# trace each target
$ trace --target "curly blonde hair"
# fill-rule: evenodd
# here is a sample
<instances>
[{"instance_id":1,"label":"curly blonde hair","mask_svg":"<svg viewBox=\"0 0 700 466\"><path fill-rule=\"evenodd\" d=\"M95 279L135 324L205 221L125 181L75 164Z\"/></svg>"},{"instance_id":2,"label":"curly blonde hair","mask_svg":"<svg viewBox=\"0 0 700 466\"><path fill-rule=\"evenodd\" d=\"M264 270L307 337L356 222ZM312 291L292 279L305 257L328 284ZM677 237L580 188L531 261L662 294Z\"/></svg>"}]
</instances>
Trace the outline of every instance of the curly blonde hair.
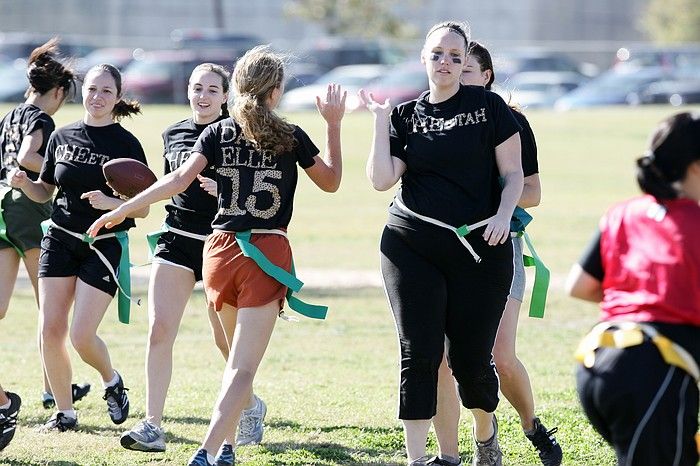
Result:
<instances>
[{"instance_id":1,"label":"curly blonde hair","mask_svg":"<svg viewBox=\"0 0 700 466\"><path fill-rule=\"evenodd\" d=\"M231 111L234 120L241 126L244 137L257 147L264 150L270 150L277 154L292 150L295 144L294 131L294 126L279 116L265 104L274 89L279 88L282 84L284 76L284 57L272 51L269 46L257 46L246 52L237 62L234 69L232 79L236 95Z\"/></svg>"}]
</instances>

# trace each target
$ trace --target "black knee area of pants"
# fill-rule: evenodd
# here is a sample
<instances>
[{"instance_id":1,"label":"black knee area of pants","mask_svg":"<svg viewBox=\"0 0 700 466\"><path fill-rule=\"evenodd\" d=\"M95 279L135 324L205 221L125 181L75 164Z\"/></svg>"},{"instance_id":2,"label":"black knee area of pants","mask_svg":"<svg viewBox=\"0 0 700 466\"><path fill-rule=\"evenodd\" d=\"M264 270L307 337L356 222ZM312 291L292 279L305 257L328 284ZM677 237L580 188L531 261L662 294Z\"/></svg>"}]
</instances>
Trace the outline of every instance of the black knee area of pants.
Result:
<instances>
[{"instance_id":1,"label":"black knee area of pants","mask_svg":"<svg viewBox=\"0 0 700 466\"><path fill-rule=\"evenodd\" d=\"M401 369L399 418L404 420L419 419L430 419L436 414L438 369L442 359L428 358L408 358L401 361Z\"/></svg>"},{"instance_id":2,"label":"black knee area of pants","mask_svg":"<svg viewBox=\"0 0 700 466\"><path fill-rule=\"evenodd\" d=\"M477 408L489 412L495 411L498 405L499 401L498 393L499 389L499 382L494 365L487 365L478 367L468 368L453 367L453 372L458 384L458 390L463 404L466 408L471 409Z\"/></svg>"}]
</instances>

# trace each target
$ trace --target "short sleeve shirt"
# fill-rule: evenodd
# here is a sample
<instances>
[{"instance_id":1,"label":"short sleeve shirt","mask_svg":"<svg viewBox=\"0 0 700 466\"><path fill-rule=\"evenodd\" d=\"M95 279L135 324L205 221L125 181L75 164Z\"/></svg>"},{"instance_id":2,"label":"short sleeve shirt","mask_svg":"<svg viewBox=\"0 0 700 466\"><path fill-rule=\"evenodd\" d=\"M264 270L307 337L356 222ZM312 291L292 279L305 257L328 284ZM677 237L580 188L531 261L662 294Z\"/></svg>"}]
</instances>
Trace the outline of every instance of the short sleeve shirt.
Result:
<instances>
[{"instance_id":1,"label":"short sleeve shirt","mask_svg":"<svg viewBox=\"0 0 700 466\"><path fill-rule=\"evenodd\" d=\"M58 188L54 201L51 218L54 223L73 232L82 233L98 218L105 212L92 207L87 199L80 199L81 195L89 191L99 190L112 198L113 190L107 186L102 170L103 165L108 161L119 158L132 158L146 164L146 158L140 142L119 124L115 123L101 127L90 126L79 121L57 129L49 140L40 176L41 180ZM135 225L134 220L127 218L124 222L108 230L103 228L98 234L127 230Z\"/></svg>"},{"instance_id":2,"label":"short sleeve shirt","mask_svg":"<svg viewBox=\"0 0 700 466\"><path fill-rule=\"evenodd\" d=\"M537 154L537 146L533 131L526 117L519 111L512 109L513 115L520 126L522 128L520 132L521 146L521 158L523 173L525 177L539 173Z\"/></svg>"},{"instance_id":3,"label":"short sleeve shirt","mask_svg":"<svg viewBox=\"0 0 700 466\"><path fill-rule=\"evenodd\" d=\"M408 208L415 212L441 221L456 227L476 222L494 215L500 202L499 172L496 163L495 148L520 130L511 110L499 96L478 86L460 86L459 91L448 100L435 104L428 102L429 92L424 93L418 99L401 104L392 111L390 131L390 154L406 163L407 168L401 179L401 185L396 195ZM392 204L389 211L393 215L411 221L402 211Z\"/></svg>"},{"instance_id":4,"label":"short sleeve shirt","mask_svg":"<svg viewBox=\"0 0 700 466\"><path fill-rule=\"evenodd\" d=\"M685 199L665 200L661 206L652 196L644 195L620 203L612 207L600 221L600 232L597 236L597 247L592 246L580 262L585 270L601 280L604 296L601 306L603 320L625 319L637 321L700 325L700 238L697 233L700 229L700 207L695 200ZM598 259L601 265L602 278L592 264Z\"/></svg>"},{"instance_id":5,"label":"short sleeve shirt","mask_svg":"<svg viewBox=\"0 0 700 466\"><path fill-rule=\"evenodd\" d=\"M269 150L261 150L245 138L239 125L231 117L206 127L192 151L202 153L207 159L209 164L215 166L218 195L217 213L212 225L214 229L229 231L244 231L253 228L271 229L276 228L286 228L291 220L294 196L298 178L297 165L304 169L309 168L315 164L314 157L320 152L302 129L295 126L294 132L295 144L291 151L279 154Z\"/></svg>"},{"instance_id":6,"label":"short sleeve shirt","mask_svg":"<svg viewBox=\"0 0 700 466\"><path fill-rule=\"evenodd\" d=\"M167 214L166 223L171 226L192 233L205 235L212 232L211 224L217 210L217 199L203 190L200 186L200 182L196 179L182 192L172 197L171 202L166 205ZM164 149L164 173L168 174L177 169L188 159L199 136L208 125L197 124L190 118L174 124L167 128L163 133ZM213 165L209 164L200 175L213 179L216 179L216 171Z\"/></svg>"},{"instance_id":7,"label":"short sleeve shirt","mask_svg":"<svg viewBox=\"0 0 700 466\"><path fill-rule=\"evenodd\" d=\"M49 138L55 127L53 120L50 116L38 107L31 104L21 104L5 116L0 124L0 159L2 163L2 176L8 170L19 165L17 158L22 143L25 137L37 130L41 130L43 139L38 153L43 156L45 152ZM31 180L37 180L39 173L23 168Z\"/></svg>"}]
</instances>

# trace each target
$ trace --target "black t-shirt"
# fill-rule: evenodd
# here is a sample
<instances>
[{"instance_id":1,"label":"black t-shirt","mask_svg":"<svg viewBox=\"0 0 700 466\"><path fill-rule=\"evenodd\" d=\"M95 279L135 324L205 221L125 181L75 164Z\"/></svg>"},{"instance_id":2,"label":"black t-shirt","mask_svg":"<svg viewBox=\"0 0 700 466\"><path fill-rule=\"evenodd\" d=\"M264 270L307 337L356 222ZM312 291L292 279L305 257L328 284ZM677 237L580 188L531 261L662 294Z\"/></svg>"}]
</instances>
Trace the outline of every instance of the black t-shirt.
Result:
<instances>
[{"instance_id":1,"label":"black t-shirt","mask_svg":"<svg viewBox=\"0 0 700 466\"><path fill-rule=\"evenodd\" d=\"M8 170L19 166L17 158L22 143L25 137L35 131L41 128L43 139L38 153L43 156L45 152L49 138L55 127L53 119L37 106L30 104L20 104L3 118L0 124L0 159L2 163L1 177L5 177ZM22 167L31 180L37 180L38 173Z\"/></svg>"},{"instance_id":2,"label":"black t-shirt","mask_svg":"<svg viewBox=\"0 0 700 466\"><path fill-rule=\"evenodd\" d=\"M522 129L520 130L521 148L521 159L524 177L533 175L539 173L537 154L537 150L536 141L531 127L525 116L517 110L511 109L516 120Z\"/></svg>"},{"instance_id":3,"label":"black t-shirt","mask_svg":"<svg viewBox=\"0 0 700 466\"><path fill-rule=\"evenodd\" d=\"M101 167L110 160L121 158L131 158L147 164L146 157L139 141L119 124L115 123L102 127L88 126L80 120L56 130L49 140L40 176L43 182L57 186L58 190L54 202L51 218L54 223L73 232L82 233L98 218L107 211L94 209L88 200L79 198L85 192L99 190L113 198L113 190L107 186ZM108 230L103 228L99 234L115 231L123 231L135 226L134 220L127 218L124 222Z\"/></svg>"},{"instance_id":4,"label":"black t-shirt","mask_svg":"<svg viewBox=\"0 0 700 466\"><path fill-rule=\"evenodd\" d=\"M390 154L406 162L407 168L396 196L412 211L439 220L456 227L476 222L494 215L498 208L501 190L495 156L495 148L520 130L511 110L499 96L479 86L461 86L458 92L448 100L432 105L428 100L429 92L422 94L418 99L401 104L392 111L390 133ZM392 204L390 214L411 221L408 217Z\"/></svg>"},{"instance_id":5,"label":"black t-shirt","mask_svg":"<svg viewBox=\"0 0 700 466\"><path fill-rule=\"evenodd\" d=\"M297 165L305 169L315 165L314 157L320 152L302 128L295 126L294 136L296 143L293 150L280 154L267 150L258 150L244 137L241 129L231 117L206 127L194 147L192 152L199 152L206 156L208 162L216 167L218 198L218 207L216 216L212 224L213 228L228 231L243 231L253 228L286 228L291 220L294 195L298 178Z\"/></svg>"},{"instance_id":6,"label":"black t-shirt","mask_svg":"<svg viewBox=\"0 0 700 466\"><path fill-rule=\"evenodd\" d=\"M207 235L212 232L211 223L217 211L217 199L203 190L200 186L200 181L197 179L184 191L172 197L171 202L165 206L167 211L166 223L175 228L197 234ZM164 173L168 174L180 167L189 157L199 136L208 125L198 125L190 118L176 123L167 128L163 133L164 149ZM213 165L209 165L201 174L209 178L216 179L216 173Z\"/></svg>"},{"instance_id":7,"label":"black t-shirt","mask_svg":"<svg viewBox=\"0 0 700 466\"><path fill-rule=\"evenodd\" d=\"M598 280L602 282L605 276L601 253L601 247L600 243L601 239L601 234L600 230L597 230L580 259L579 264L583 270Z\"/></svg>"}]
</instances>

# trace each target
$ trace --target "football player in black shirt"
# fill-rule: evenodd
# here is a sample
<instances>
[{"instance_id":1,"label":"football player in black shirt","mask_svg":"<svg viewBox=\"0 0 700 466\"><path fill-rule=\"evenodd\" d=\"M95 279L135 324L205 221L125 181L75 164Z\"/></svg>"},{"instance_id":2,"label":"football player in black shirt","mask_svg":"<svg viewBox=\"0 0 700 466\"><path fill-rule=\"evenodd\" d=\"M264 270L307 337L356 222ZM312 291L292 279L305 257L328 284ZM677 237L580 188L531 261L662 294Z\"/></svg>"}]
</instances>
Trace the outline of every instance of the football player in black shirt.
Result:
<instances>
[{"instance_id":1,"label":"football player in black shirt","mask_svg":"<svg viewBox=\"0 0 700 466\"><path fill-rule=\"evenodd\" d=\"M228 335L237 332L228 359L221 390L206 437L189 464L196 466L212 466L216 460L213 455L233 432L242 411L249 402L255 373L262 359L288 288L263 270L264 261L250 259L241 252L253 246L274 265L286 272L291 271L291 249L285 233L291 218L299 165L323 191L334 192L339 188L342 172L340 130L345 108L345 95L337 85L329 85L325 98L317 97L317 106L327 125L327 150L324 157L302 129L285 121L274 112L284 90L284 60L265 46L257 46L237 61L232 79L236 93L231 117L210 125L203 131L186 162L145 191L110 213L104 215L90 227L89 234L94 235L104 226L116 226L132 211L184 191L201 171L212 165L216 167L218 202L217 214L212 224L214 231L207 239L204 249L203 279L208 301L215 307Z\"/></svg>"},{"instance_id":2,"label":"football player in black shirt","mask_svg":"<svg viewBox=\"0 0 700 466\"><path fill-rule=\"evenodd\" d=\"M544 466L557 466L561 463L562 452L551 431L547 430L534 413L534 399L527 371L516 355L515 346L518 316L525 289L525 273L523 261L523 241L521 237L512 237L513 249L514 276L508 300L499 327L493 351L500 382L500 389L519 414L524 433L537 449ZM459 464L458 435L458 426L460 414L460 404L453 377L444 357L439 370L437 413L433 422L441 454L434 464L450 466ZM521 155L524 178L524 188L518 205L523 208L534 207L540 203L541 189L538 171L537 148L533 132L526 118L518 108L511 106L513 114L520 125ZM462 84L482 86L490 90L495 77L491 55L481 43L471 41L465 67L461 79Z\"/></svg>"},{"instance_id":3,"label":"football player in black shirt","mask_svg":"<svg viewBox=\"0 0 700 466\"><path fill-rule=\"evenodd\" d=\"M519 127L506 103L498 96L481 87L460 85L460 76L466 60L469 41L465 27L459 23L445 22L434 25L427 34L421 57L429 78L430 90L415 100L400 104L392 111L388 102L380 103L361 91L360 97L375 116L374 142L367 164L367 173L375 189L388 190L401 179L401 185L389 209L389 218L381 239L381 266L386 291L398 330L401 350L401 373L399 415L405 429L408 464L418 466L435 463L436 459L426 455L426 440L431 420L436 413L438 371L445 349L452 373L458 382L461 401L474 415L475 464L501 464L501 453L497 439L497 424L493 414L498 402L498 378L491 354L497 329L509 292L513 270L509 222L523 189L523 175L521 166Z\"/></svg>"},{"instance_id":4,"label":"football player in black shirt","mask_svg":"<svg viewBox=\"0 0 700 466\"><path fill-rule=\"evenodd\" d=\"M38 274L41 321L41 348L46 370L56 401L58 411L44 425L44 430L64 431L77 428L77 414L73 408L70 383L71 363L65 344L69 331L70 307L73 303L73 316L70 322L70 340L83 360L99 371L102 378L110 417L115 424L123 423L128 416L129 404L122 378L114 369L105 342L97 336L97 329L109 304L117 291L122 247L114 232L124 232L135 225L132 218L146 216L148 207L134 212L128 220L114 230L101 232L101 236L91 243L83 236L88 227L103 211L116 208L125 201L114 197L102 173L102 166L111 159L128 157L147 163L140 142L116 121L140 111L139 103L122 99L121 76L115 66L104 64L91 68L86 75L82 89L85 112L83 119L56 130L49 140L39 179L33 182L23 170L15 170L10 183L36 202L47 202L57 189L51 214L51 224L42 240Z\"/></svg>"},{"instance_id":5,"label":"football player in black shirt","mask_svg":"<svg viewBox=\"0 0 700 466\"><path fill-rule=\"evenodd\" d=\"M217 209L214 166L208 166L184 192L175 195L166 207L167 213L164 229L155 246L149 290L149 336L146 360L147 386L146 418L122 435L121 444L127 449L152 452L165 451L164 431L161 426L165 399L172 374L172 350L185 307L196 282L202 279L202 253L205 239L212 231L211 224ZM165 174L175 171L188 159L199 136L209 124L229 116L227 103L230 84L229 74L222 66L204 62L193 70L188 83L188 95L192 116L168 127L163 133ZM243 415L239 427L238 444L250 443L241 441L241 431L250 428L261 435L265 404L256 396L242 414L249 414L250 422ZM215 311L210 308L209 313L216 343L227 360L230 344ZM232 445L228 444L224 450L232 450ZM258 437L252 438L247 440L261 441ZM213 196L205 188L211 187ZM173 288L172 283L178 283L178 287Z\"/></svg>"},{"instance_id":6,"label":"football player in black shirt","mask_svg":"<svg viewBox=\"0 0 700 466\"><path fill-rule=\"evenodd\" d=\"M41 238L43 234L40 223L49 218L52 202L36 203L23 194L21 190L7 187L4 180L13 168L22 167L35 181L41 168L48 139L55 127L52 117L75 90L76 77L73 70L58 59L58 39L54 38L32 51L28 61L27 72L29 83L25 102L17 106L0 121L0 219L6 231L0 238L0 270L4 271L0 278L0 320L6 313L17 276L20 258L24 263L38 303L38 282L37 273ZM44 390L42 402L45 408L53 407L55 403L48 381L44 372ZM74 402L86 395L90 388L89 384L73 384Z\"/></svg>"}]
</instances>

